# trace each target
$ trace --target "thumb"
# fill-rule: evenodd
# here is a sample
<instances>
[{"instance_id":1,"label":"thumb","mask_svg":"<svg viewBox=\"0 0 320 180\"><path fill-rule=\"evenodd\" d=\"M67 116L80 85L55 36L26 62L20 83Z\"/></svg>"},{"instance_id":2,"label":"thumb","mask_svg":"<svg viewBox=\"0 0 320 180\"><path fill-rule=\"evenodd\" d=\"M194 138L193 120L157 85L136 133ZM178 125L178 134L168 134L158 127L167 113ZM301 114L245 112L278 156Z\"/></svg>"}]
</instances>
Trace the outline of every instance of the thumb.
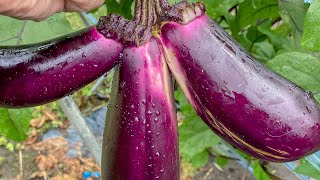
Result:
<instances>
[{"instance_id":1,"label":"thumb","mask_svg":"<svg viewBox=\"0 0 320 180\"><path fill-rule=\"evenodd\" d=\"M91 10L100 6L104 3L104 0L0 0L0 15L4 15L13 17L17 19L33 20L38 21L43 20L55 13L63 11L87 11Z\"/></svg>"}]
</instances>

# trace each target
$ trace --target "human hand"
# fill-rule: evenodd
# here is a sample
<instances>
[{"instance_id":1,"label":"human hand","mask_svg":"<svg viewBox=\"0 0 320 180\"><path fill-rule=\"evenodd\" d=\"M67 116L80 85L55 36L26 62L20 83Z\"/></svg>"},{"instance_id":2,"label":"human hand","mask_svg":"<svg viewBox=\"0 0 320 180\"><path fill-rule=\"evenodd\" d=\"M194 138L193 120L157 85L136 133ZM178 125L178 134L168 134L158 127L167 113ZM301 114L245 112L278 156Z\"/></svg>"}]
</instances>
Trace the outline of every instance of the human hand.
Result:
<instances>
[{"instance_id":1,"label":"human hand","mask_svg":"<svg viewBox=\"0 0 320 180\"><path fill-rule=\"evenodd\" d=\"M71 12L78 11L89 11L96 8L100 6L104 3L104 0L0 0L0 15L4 15L13 17L17 19L21 19L39 21L43 20L55 13L65 11Z\"/></svg>"}]
</instances>

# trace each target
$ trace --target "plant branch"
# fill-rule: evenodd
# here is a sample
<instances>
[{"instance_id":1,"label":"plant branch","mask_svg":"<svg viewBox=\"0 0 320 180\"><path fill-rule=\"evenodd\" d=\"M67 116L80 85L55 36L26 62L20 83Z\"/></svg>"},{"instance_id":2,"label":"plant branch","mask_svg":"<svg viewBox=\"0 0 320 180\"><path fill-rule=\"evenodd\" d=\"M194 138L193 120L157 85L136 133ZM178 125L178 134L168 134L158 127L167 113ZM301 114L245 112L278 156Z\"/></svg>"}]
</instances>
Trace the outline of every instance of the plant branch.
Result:
<instances>
[{"instance_id":1,"label":"plant branch","mask_svg":"<svg viewBox=\"0 0 320 180\"><path fill-rule=\"evenodd\" d=\"M100 167L101 165L101 160L102 148L96 140L96 139L88 127L79 109L72 98L70 97L66 97L58 101L58 104L64 113L74 126L79 134L84 144L89 150L90 152L93 156L96 162Z\"/></svg>"}]
</instances>

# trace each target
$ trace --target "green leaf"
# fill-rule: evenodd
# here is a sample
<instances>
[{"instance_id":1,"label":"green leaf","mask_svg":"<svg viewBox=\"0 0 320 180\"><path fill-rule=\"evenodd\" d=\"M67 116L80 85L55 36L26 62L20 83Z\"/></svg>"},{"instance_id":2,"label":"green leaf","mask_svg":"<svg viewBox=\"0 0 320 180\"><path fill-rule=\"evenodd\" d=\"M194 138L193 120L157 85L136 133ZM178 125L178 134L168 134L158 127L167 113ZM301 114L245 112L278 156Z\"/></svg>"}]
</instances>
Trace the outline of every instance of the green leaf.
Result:
<instances>
[{"instance_id":1,"label":"green leaf","mask_svg":"<svg viewBox=\"0 0 320 180\"><path fill-rule=\"evenodd\" d=\"M272 22L269 20L266 21L258 26L258 30L262 33L269 37L269 38L275 49L277 51L281 49L290 50L295 48L295 43L294 45L293 39L287 36L285 36L281 34L279 34L272 30L271 29Z\"/></svg>"},{"instance_id":2,"label":"green leaf","mask_svg":"<svg viewBox=\"0 0 320 180\"><path fill-rule=\"evenodd\" d=\"M0 45L8 45L27 44L39 42L48 40L60 36L64 35L73 31L69 23L66 18L64 13L60 13L52 16L47 19L47 20L39 22L15 20L15 19L3 16L0 16ZM19 36L21 38L19 41ZM12 40L7 40L10 39Z\"/></svg>"},{"instance_id":3,"label":"green leaf","mask_svg":"<svg viewBox=\"0 0 320 180\"><path fill-rule=\"evenodd\" d=\"M6 137L15 141L22 141L26 139L27 137L27 133L31 119L32 115L32 113L31 109L4 109L0 108L0 134Z\"/></svg>"},{"instance_id":4,"label":"green leaf","mask_svg":"<svg viewBox=\"0 0 320 180\"><path fill-rule=\"evenodd\" d=\"M302 33L303 28L304 20L305 15L309 6L309 5L302 0L279 0L280 13L283 21L287 24L291 24L292 30L293 28L293 33L295 41L296 44L300 44Z\"/></svg>"},{"instance_id":5,"label":"green leaf","mask_svg":"<svg viewBox=\"0 0 320 180\"><path fill-rule=\"evenodd\" d=\"M269 67L281 75L308 91L315 93L320 93L320 60L311 55L305 53L297 52L288 52L277 56L268 62L267 65ZM320 96L318 95L314 97L320 102Z\"/></svg>"},{"instance_id":6,"label":"green leaf","mask_svg":"<svg viewBox=\"0 0 320 180\"><path fill-rule=\"evenodd\" d=\"M208 160L209 156L208 151L205 150L201 152L192 156L191 160L190 160L192 165L196 168L199 168L207 164L208 162Z\"/></svg>"},{"instance_id":7,"label":"green leaf","mask_svg":"<svg viewBox=\"0 0 320 180\"><path fill-rule=\"evenodd\" d=\"M215 158L215 162L221 167L223 167L227 165L229 160L227 158L220 156L216 156Z\"/></svg>"},{"instance_id":8,"label":"green leaf","mask_svg":"<svg viewBox=\"0 0 320 180\"><path fill-rule=\"evenodd\" d=\"M268 18L276 19L275 18L279 17L279 9L277 0L245 0L244 2L239 5L239 10L237 16L237 20L240 27L242 28L250 24L255 24L260 20Z\"/></svg>"},{"instance_id":9,"label":"green leaf","mask_svg":"<svg viewBox=\"0 0 320 180\"><path fill-rule=\"evenodd\" d=\"M115 0L106 0L105 4L107 5L107 13L108 15L112 13L118 14L119 15L123 15L122 9L119 3Z\"/></svg>"},{"instance_id":10,"label":"green leaf","mask_svg":"<svg viewBox=\"0 0 320 180\"><path fill-rule=\"evenodd\" d=\"M301 41L301 46L306 49L316 51L320 51L320 35L319 37L320 31L320 25L319 27L320 21L320 0L314 0L311 4L306 14L305 19L303 31L303 35Z\"/></svg>"},{"instance_id":11,"label":"green leaf","mask_svg":"<svg viewBox=\"0 0 320 180\"><path fill-rule=\"evenodd\" d=\"M208 148L216 146L222 140L218 136L213 133L208 127L196 114L192 107L187 101L183 95L180 89L175 94L181 108L181 110L184 116L183 124L179 126L179 140L180 152L183 158L188 161L192 162L197 167L205 165L208 161Z\"/></svg>"},{"instance_id":12,"label":"green leaf","mask_svg":"<svg viewBox=\"0 0 320 180\"><path fill-rule=\"evenodd\" d=\"M214 18L225 15L231 8L238 4L239 4L245 0L223 0L225 1L217 0L202 0L206 7L206 13L212 18ZM183 0L169 0L170 5L171 4L175 4L182 1ZM189 2L197 2L200 0L189 0Z\"/></svg>"},{"instance_id":13,"label":"green leaf","mask_svg":"<svg viewBox=\"0 0 320 180\"><path fill-rule=\"evenodd\" d=\"M320 177L320 172L313 166L308 162L306 161L301 161L302 163L295 169L293 170L297 173L301 174L317 179Z\"/></svg>"},{"instance_id":14,"label":"green leaf","mask_svg":"<svg viewBox=\"0 0 320 180\"><path fill-rule=\"evenodd\" d=\"M271 59L275 56L275 51L273 47L269 42L265 41L261 42L259 42L254 44L252 48L251 52L255 58L256 58L261 61L265 63Z\"/></svg>"},{"instance_id":15,"label":"green leaf","mask_svg":"<svg viewBox=\"0 0 320 180\"><path fill-rule=\"evenodd\" d=\"M133 14L131 7L133 3L133 0L121 0L120 3L124 17L128 19L131 19Z\"/></svg>"},{"instance_id":16,"label":"green leaf","mask_svg":"<svg viewBox=\"0 0 320 180\"><path fill-rule=\"evenodd\" d=\"M259 180L270 180L270 177L269 176L261 166L258 160L254 160L252 163L254 173L252 174Z\"/></svg>"},{"instance_id":17,"label":"green leaf","mask_svg":"<svg viewBox=\"0 0 320 180\"><path fill-rule=\"evenodd\" d=\"M133 2L132 0L120 0L119 2L115 0L106 0L105 4L107 5L107 10L108 14L114 13L126 17L124 18L131 19L132 17L132 11L131 7Z\"/></svg>"},{"instance_id":18,"label":"green leaf","mask_svg":"<svg viewBox=\"0 0 320 180\"><path fill-rule=\"evenodd\" d=\"M217 17L222 16L228 12L232 7L238 4L239 4L245 0L223 0L225 1L217 0L203 0L204 4L205 2L207 14L212 18L216 18ZM197 0L193 0L193 2L197 2Z\"/></svg>"},{"instance_id":19,"label":"green leaf","mask_svg":"<svg viewBox=\"0 0 320 180\"><path fill-rule=\"evenodd\" d=\"M250 26L246 31L239 36L241 38L238 41L243 47L249 51L251 51L252 48L255 43L264 41L267 37L259 31L258 32L257 26Z\"/></svg>"}]
</instances>

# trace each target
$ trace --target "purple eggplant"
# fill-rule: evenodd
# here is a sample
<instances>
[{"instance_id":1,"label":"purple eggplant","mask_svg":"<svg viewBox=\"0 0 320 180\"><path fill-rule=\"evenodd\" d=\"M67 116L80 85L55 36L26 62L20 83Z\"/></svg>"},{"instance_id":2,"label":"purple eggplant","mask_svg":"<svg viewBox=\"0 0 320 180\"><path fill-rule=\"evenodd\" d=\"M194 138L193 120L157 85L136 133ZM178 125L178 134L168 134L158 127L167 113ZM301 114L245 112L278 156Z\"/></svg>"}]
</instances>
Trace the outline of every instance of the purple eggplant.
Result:
<instances>
[{"instance_id":1,"label":"purple eggplant","mask_svg":"<svg viewBox=\"0 0 320 180\"><path fill-rule=\"evenodd\" d=\"M179 162L176 114L169 72L162 53L155 39L151 39L150 41L138 47L134 46L125 48L120 66L116 71L113 84L112 96L107 115L106 127L104 137L102 167L103 175L107 175L102 179L150 180L148 179L179 180Z\"/></svg>"},{"instance_id":2,"label":"purple eggplant","mask_svg":"<svg viewBox=\"0 0 320 180\"><path fill-rule=\"evenodd\" d=\"M45 45L35 45L31 47L19 47L14 49L11 47L6 48L1 46L0 51L0 107L5 107L14 108L40 105L46 103L56 100L70 94L93 81L97 78L105 73L113 67L117 62L120 54L123 48L121 44L115 40L106 38L97 31L95 27L92 27L75 36L48 43Z\"/></svg>"},{"instance_id":3,"label":"purple eggplant","mask_svg":"<svg viewBox=\"0 0 320 180\"><path fill-rule=\"evenodd\" d=\"M310 94L291 82L270 70L254 59L244 50L215 22L207 16L201 4L194 4L181 12L185 23L168 22L162 25L159 41L162 43L168 65L182 90L199 115L212 130L229 143L239 149L257 158L270 161L281 162L292 161L312 153L320 149L320 110L319 105Z\"/></svg>"}]
</instances>

